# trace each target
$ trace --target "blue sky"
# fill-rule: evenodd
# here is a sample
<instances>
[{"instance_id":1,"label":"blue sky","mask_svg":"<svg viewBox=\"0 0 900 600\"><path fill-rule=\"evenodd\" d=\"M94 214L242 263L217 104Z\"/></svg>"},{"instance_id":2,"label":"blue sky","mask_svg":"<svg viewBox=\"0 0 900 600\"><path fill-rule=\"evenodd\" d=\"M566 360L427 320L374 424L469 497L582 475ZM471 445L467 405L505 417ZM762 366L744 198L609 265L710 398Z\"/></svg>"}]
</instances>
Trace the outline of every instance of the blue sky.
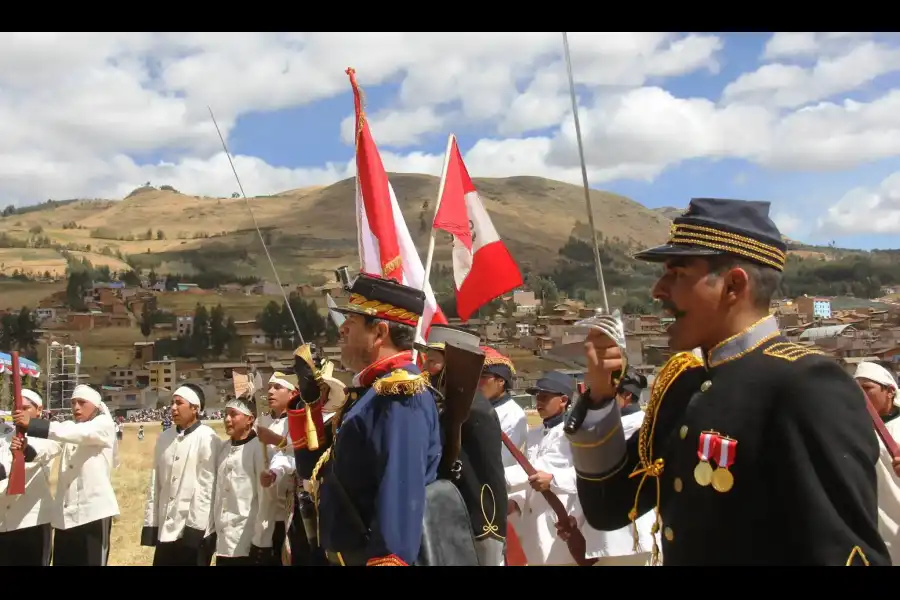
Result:
<instances>
[{"instance_id":1,"label":"blue sky","mask_svg":"<svg viewBox=\"0 0 900 600\"><path fill-rule=\"evenodd\" d=\"M192 194L229 195L235 187L205 107L212 104L249 195L262 195L309 185L324 185L352 175L353 150L342 131L354 105L344 67L354 66L365 92L371 128L389 170L439 174L447 133L455 133L472 176L536 175L581 184L559 32L460 34L230 34L226 41L218 34L52 34L64 39L42 45L24 35L11 42L8 64L0 65L0 124L7 133L0 142L0 193L15 203L28 204L48 198L121 197L145 181L166 182ZM794 240L865 248L900 247L900 174L900 125L900 36L859 33L623 34L569 33L592 188L623 194L649 207L685 206L691 197L712 196L772 201L772 216Z\"/></svg>"}]
</instances>

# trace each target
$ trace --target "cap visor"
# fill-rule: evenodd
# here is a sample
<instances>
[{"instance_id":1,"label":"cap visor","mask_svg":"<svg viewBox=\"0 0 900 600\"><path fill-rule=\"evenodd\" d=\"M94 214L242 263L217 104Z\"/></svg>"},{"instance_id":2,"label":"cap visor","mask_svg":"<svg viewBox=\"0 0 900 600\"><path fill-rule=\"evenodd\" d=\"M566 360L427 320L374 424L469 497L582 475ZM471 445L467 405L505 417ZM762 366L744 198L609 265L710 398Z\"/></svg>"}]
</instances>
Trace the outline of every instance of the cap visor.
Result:
<instances>
[{"instance_id":1,"label":"cap visor","mask_svg":"<svg viewBox=\"0 0 900 600\"><path fill-rule=\"evenodd\" d=\"M691 246L672 244L666 244L641 251L634 255L634 259L650 262L662 262L677 257L706 256L714 256L726 254L725 252L713 249Z\"/></svg>"}]
</instances>

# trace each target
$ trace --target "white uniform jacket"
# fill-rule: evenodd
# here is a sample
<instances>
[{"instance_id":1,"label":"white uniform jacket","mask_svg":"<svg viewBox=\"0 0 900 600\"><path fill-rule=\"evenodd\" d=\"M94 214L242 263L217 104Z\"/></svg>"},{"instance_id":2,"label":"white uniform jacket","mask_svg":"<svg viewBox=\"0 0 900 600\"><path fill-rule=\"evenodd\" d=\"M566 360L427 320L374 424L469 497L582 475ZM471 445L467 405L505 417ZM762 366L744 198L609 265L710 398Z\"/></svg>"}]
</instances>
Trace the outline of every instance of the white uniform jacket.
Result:
<instances>
[{"instance_id":1,"label":"white uniform jacket","mask_svg":"<svg viewBox=\"0 0 900 600\"><path fill-rule=\"evenodd\" d=\"M50 470L54 459L60 454L62 446L55 442L38 438L29 439L26 451L25 474L25 494L13 496L7 494L8 477L11 472L13 455L10 449L10 443L15 434L15 427L5 425L6 429L0 437L0 474L0 532L8 532L50 523L53 509L53 499L50 486Z\"/></svg>"},{"instance_id":2,"label":"white uniform jacket","mask_svg":"<svg viewBox=\"0 0 900 600\"><path fill-rule=\"evenodd\" d=\"M521 407L514 401L510 395L507 394L497 402L492 404L500 422L501 429L510 439L512 443L524 453L526 448L528 433L527 415ZM526 475L504 444L501 451L508 491L510 498L520 503L524 502L524 489L515 494L511 488L516 482L520 482Z\"/></svg>"},{"instance_id":3,"label":"white uniform jacket","mask_svg":"<svg viewBox=\"0 0 900 600\"><path fill-rule=\"evenodd\" d=\"M113 447L116 439L114 422L109 415L99 412L91 419L84 422L67 421L55 422L39 419L31 419L27 432L29 439L42 438L62 444L62 448L51 522L53 528L66 530L102 519L119 515L119 508L111 480L111 473L113 466Z\"/></svg>"},{"instance_id":4,"label":"white uniform jacket","mask_svg":"<svg viewBox=\"0 0 900 600\"><path fill-rule=\"evenodd\" d=\"M616 557L630 557L639 555L648 565L653 542L651 530L655 520L655 513L652 509L637 519L635 523L618 530L608 532L596 530L583 520L579 522L586 541L586 558L599 558L598 566L607 565L614 566L617 562ZM645 413L641 410L622 416L622 427L626 440L637 434L643 422ZM636 525L638 536L638 551L634 551L634 525Z\"/></svg>"},{"instance_id":5,"label":"white uniform jacket","mask_svg":"<svg viewBox=\"0 0 900 600\"><path fill-rule=\"evenodd\" d=\"M275 483L265 490L264 500L268 503L267 512L274 521L285 522L288 517L290 495L294 492L295 484L294 472L295 466L292 447L288 444L283 451L279 451L275 446L270 445L266 447L269 460L268 469L272 471L276 477ZM287 416L269 422L266 427L281 437L288 437Z\"/></svg>"},{"instance_id":6,"label":"white uniform jacket","mask_svg":"<svg viewBox=\"0 0 900 600\"><path fill-rule=\"evenodd\" d=\"M512 482L510 497L520 509L522 515L509 517L518 534L529 565L569 565L576 564L564 541L558 537L556 528L557 516L541 493L532 489L524 471L519 469L519 479ZM563 431L563 422L561 417L557 423L549 427L545 425L529 432L526 456L534 469L553 475L549 489L559 498L568 515L575 517L579 529L584 531L585 519L578 499L575 472L572 459L571 447ZM589 558L595 549L588 545L586 554Z\"/></svg>"},{"instance_id":7,"label":"white uniform jacket","mask_svg":"<svg viewBox=\"0 0 900 600\"><path fill-rule=\"evenodd\" d=\"M147 546L176 541L184 536L187 528L194 544L214 531L212 508L214 500L216 467L221 440L212 428L198 421L182 432L173 426L161 433L157 440L147 497L141 543Z\"/></svg>"},{"instance_id":8,"label":"white uniform jacket","mask_svg":"<svg viewBox=\"0 0 900 600\"><path fill-rule=\"evenodd\" d=\"M268 489L272 489L279 485L284 486L292 486L299 480L296 476L296 465L292 443L287 424L287 420L285 417L284 422L284 431L281 435L285 437L287 441L285 449L272 454L270 454L270 461L269 468L276 476L276 483ZM323 415L323 423L327 426L336 413L330 412ZM309 480L302 480L302 488L307 492L312 492ZM284 481L290 479L290 483ZM282 520L279 516L278 520Z\"/></svg>"},{"instance_id":9,"label":"white uniform jacket","mask_svg":"<svg viewBox=\"0 0 900 600\"><path fill-rule=\"evenodd\" d=\"M878 511L879 531L886 544L894 566L900 566L900 480L895 473L892 466L892 457L878 436L880 452L879 460L876 464L876 469L878 500ZM885 421L885 427L895 440L900 441L900 416Z\"/></svg>"},{"instance_id":10,"label":"white uniform jacket","mask_svg":"<svg viewBox=\"0 0 900 600\"><path fill-rule=\"evenodd\" d=\"M253 432L247 439L237 442L229 440L222 442L218 463L216 480L215 507L216 555L226 557L244 557L250 555L251 545L260 548L271 548L274 522L267 511L270 506L266 492L260 482L260 475L269 468L264 457L263 446Z\"/></svg>"}]
</instances>

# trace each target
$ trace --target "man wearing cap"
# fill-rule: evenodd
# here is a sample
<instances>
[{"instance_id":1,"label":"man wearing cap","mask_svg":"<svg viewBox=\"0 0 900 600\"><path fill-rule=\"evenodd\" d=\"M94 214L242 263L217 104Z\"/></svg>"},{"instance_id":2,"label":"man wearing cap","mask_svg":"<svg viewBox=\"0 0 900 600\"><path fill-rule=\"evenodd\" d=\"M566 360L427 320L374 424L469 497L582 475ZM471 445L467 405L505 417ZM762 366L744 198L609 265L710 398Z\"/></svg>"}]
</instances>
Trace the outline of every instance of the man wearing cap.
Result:
<instances>
[{"instance_id":1,"label":"man wearing cap","mask_svg":"<svg viewBox=\"0 0 900 600\"><path fill-rule=\"evenodd\" d=\"M27 437L45 439L63 444L51 521L54 532L53 566L106 566L108 558L112 518L119 515L118 503L110 480L113 463L113 447L115 443L115 427L111 416L99 392L86 385L77 385L73 391L71 400L73 420L57 422L34 418L31 411L15 411L14 416L15 425L25 430Z\"/></svg>"},{"instance_id":2,"label":"man wearing cap","mask_svg":"<svg viewBox=\"0 0 900 600\"><path fill-rule=\"evenodd\" d=\"M890 553L893 565L900 566L900 459L893 459L883 442L879 439L880 456L876 469L878 485L878 517L879 531ZM897 394L898 386L896 377L883 366L872 362L860 362L853 376L882 420L889 434L895 441L900 439L900 399Z\"/></svg>"},{"instance_id":3,"label":"man wearing cap","mask_svg":"<svg viewBox=\"0 0 900 600\"><path fill-rule=\"evenodd\" d=\"M493 348L482 345L486 357L479 386L479 390L491 403L498 417L501 428L515 446L524 452L528 439L527 415L520 405L513 400L511 392L515 375L515 369L511 360ZM515 494L510 487L513 482L520 482L526 475L504 444L501 451L508 496L511 501ZM520 501L524 500L524 490L518 493Z\"/></svg>"},{"instance_id":4,"label":"man wearing cap","mask_svg":"<svg viewBox=\"0 0 900 600\"><path fill-rule=\"evenodd\" d=\"M174 390L170 412L174 426L159 434L154 452L154 465L151 472L140 545L155 547L153 566L209 566L215 547L213 504L217 463L222 442L212 428L201 422L199 415L205 405L205 397L201 388L193 384L186 384Z\"/></svg>"},{"instance_id":5,"label":"man wearing cap","mask_svg":"<svg viewBox=\"0 0 900 600\"><path fill-rule=\"evenodd\" d=\"M269 514L270 504L266 500L266 491L261 482L261 476L268 468L263 444L259 443L256 433L253 429L256 409L251 395L247 394L226 403L224 423L228 439L224 441L219 453L214 500L214 515L216 538L216 566L241 566L272 565L272 553L273 515Z\"/></svg>"},{"instance_id":6,"label":"man wearing cap","mask_svg":"<svg viewBox=\"0 0 900 600\"><path fill-rule=\"evenodd\" d=\"M0 565L11 566L49 566L51 553L51 519L53 504L49 479L52 461L61 451L61 445L53 441L36 438L23 442L16 437L16 429L10 424L2 423L3 432L0 436ZM12 467L13 453L23 449L25 454L25 493L20 495L7 495L7 486ZM23 410L29 413L32 419L41 419L43 402L40 394L29 389L22 389Z\"/></svg>"},{"instance_id":7,"label":"man wearing cap","mask_svg":"<svg viewBox=\"0 0 900 600\"><path fill-rule=\"evenodd\" d=\"M298 474L312 482L314 501L318 504L319 539L329 561L337 565L395 566L416 564L421 547L426 485L436 480L441 454L441 440L436 403L411 355L416 325L424 310L424 292L389 280L361 273L349 286L349 304L336 310L347 316L339 331L342 363L357 372L340 415L333 420L335 436L332 446L313 464L314 453L324 432L322 396L316 391L317 371L313 365L299 375L302 405L289 417L291 438L295 448ZM326 395L328 386L318 386ZM305 364L295 362L295 370Z\"/></svg>"},{"instance_id":8,"label":"man wearing cap","mask_svg":"<svg viewBox=\"0 0 900 600\"><path fill-rule=\"evenodd\" d=\"M876 474L878 444L860 389L835 361L817 351L787 341L768 310L786 262L786 244L768 214L770 203L707 199L694 199L685 213L675 219L668 244L638 253L637 258L664 264L665 271L651 293L676 320L666 331L675 354L657 374L640 433L626 442L612 376L622 368L621 350L606 336L592 329L586 341L588 413L580 429L571 435L580 499L589 523L599 530L616 530L649 511L655 511L654 530L663 530L662 549L666 565L890 565L890 558L878 530ZM689 351L701 347L703 361Z\"/></svg>"},{"instance_id":9,"label":"man wearing cap","mask_svg":"<svg viewBox=\"0 0 900 600\"><path fill-rule=\"evenodd\" d=\"M461 464L460 477L455 482L465 502L476 543L479 566L503 566L507 531L507 495L502 454L502 431L498 417L489 401L479 392L474 397L467 420L462 424L459 460ZM425 353L430 382L437 390L444 390L444 363L446 343L453 343L463 347L477 348L480 340L478 336L467 331L440 324L433 324L430 328L426 344L417 348ZM445 418L447 412L442 412L441 419Z\"/></svg>"},{"instance_id":10,"label":"man wearing cap","mask_svg":"<svg viewBox=\"0 0 900 600\"><path fill-rule=\"evenodd\" d=\"M570 448L562 430L565 411L575 391L575 380L570 376L556 370L544 374L533 387L526 389L527 393L535 396L538 411L544 424L529 437L536 438L528 444L527 458L537 472L529 477L520 467L520 477L512 479L510 499L517 517L517 528L529 565L571 565L576 563L563 539L557 535L557 516L541 493L549 491L558 497L570 516L576 518L576 523L580 528L583 522L578 500Z\"/></svg>"}]
</instances>

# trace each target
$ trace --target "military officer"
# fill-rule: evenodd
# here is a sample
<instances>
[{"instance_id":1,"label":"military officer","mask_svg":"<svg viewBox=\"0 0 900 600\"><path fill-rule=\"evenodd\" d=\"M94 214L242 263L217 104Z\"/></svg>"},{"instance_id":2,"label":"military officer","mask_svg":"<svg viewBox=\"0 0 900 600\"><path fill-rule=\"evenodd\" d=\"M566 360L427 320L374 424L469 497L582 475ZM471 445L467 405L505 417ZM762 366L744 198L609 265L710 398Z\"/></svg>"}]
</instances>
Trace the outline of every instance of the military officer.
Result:
<instances>
[{"instance_id":1,"label":"military officer","mask_svg":"<svg viewBox=\"0 0 900 600\"><path fill-rule=\"evenodd\" d=\"M294 361L298 374L301 405L288 413L290 436L295 452L297 473L312 482L313 496L318 503L319 541L329 561L336 565L401 566L415 564L421 548L427 485L435 481L441 456L441 439L437 406L425 378L411 361L415 327L424 309L424 293L393 281L362 274L351 285L349 304L339 310L348 316L340 329L342 362L358 372L343 409L334 419L334 438L329 447L324 432L323 404L329 389L315 368L303 370L303 362Z\"/></svg>"},{"instance_id":2,"label":"military officer","mask_svg":"<svg viewBox=\"0 0 900 600\"><path fill-rule=\"evenodd\" d=\"M473 531L480 566L503 566L507 527L507 493L502 454L503 449L501 424L493 406L481 392L475 394L467 420L462 424L460 460L462 466L459 479L455 481L466 504ZM427 354L426 363L432 385L439 390L443 388L441 380L443 375L445 346L448 341L477 348L481 339L475 334L445 325L435 324L430 327L426 346L416 346ZM442 413L441 418L446 418L446 413Z\"/></svg>"},{"instance_id":3,"label":"military officer","mask_svg":"<svg viewBox=\"0 0 900 600\"><path fill-rule=\"evenodd\" d=\"M675 320L667 332L674 355L656 376L641 431L626 442L611 374L622 369L621 350L598 331L591 331L586 343L589 412L579 430L570 435L581 502L589 523L599 530L615 530L649 511L655 511L654 533L663 525L662 552L668 565L891 565L878 528L875 465L878 459L878 445L860 389L836 362L816 351L787 341L769 312L770 299L779 286L786 259L786 244L768 215L770 203L715 199L693 199L685 214L675 219L667 244L638 253L637 259L663 263L665 270L652 294ZM702 348L702 361L689 350Z\"/></svg>"}]
</instances>

